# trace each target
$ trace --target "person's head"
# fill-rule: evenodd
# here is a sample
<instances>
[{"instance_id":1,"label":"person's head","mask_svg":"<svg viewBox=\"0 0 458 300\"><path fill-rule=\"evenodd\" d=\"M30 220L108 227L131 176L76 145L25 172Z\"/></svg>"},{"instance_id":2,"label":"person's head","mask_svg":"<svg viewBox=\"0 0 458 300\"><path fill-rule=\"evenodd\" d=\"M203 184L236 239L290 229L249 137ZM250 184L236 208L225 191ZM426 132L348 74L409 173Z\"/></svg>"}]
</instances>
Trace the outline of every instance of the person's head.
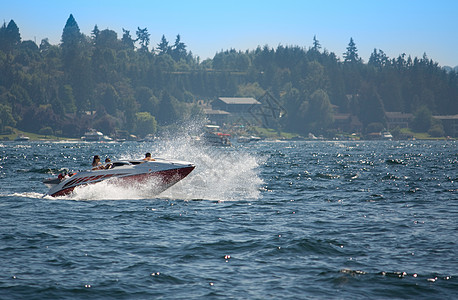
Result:
<instances>
[{"instance_id":1,"label":"person's head","mask_svg":"<svg viewBox=\"0 0 458 300\"><path fill-rule=\"evenodd\" d=\"M93 164L95 164L99 162L100 162L100 157L97 155L95 155L93 159Z\"/></svg>"},{"instance_id":2,"label":"person's head","mask_svg":"<svg viewBox=\"0 0 458 300\"><path fill-rule=\"evenodd\" d=\"M110 158L106 158L105 161L105 163L107 163L111 162Z\"/></svg>"},{"instance_id":3,"label":"person's head","mask_svg":"<svg viewBox=\"0 0 458 300\"><path fill-rule=\"evenodd\" d=\"M145 158L151 158L151 152L150 154L149 152L145 154Z\"/></svg>"}]
</instances>

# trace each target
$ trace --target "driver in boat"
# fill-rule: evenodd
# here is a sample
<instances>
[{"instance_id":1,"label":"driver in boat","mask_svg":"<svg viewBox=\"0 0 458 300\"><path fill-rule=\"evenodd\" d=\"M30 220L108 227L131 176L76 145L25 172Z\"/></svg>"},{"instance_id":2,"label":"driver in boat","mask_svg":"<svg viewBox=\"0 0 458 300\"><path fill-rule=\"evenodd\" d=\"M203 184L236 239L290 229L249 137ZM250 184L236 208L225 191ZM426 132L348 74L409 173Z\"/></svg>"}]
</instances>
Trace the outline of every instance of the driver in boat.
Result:
<instances>
[{"instance_id":1,"label":"driver in boat","mask_svg":"<svg viewBox=\"0 0 458 300\"><path fill-rule=\"evenodd\" d=\"M155 161L155 159L151 157L151 152L150 154L149 152L145 154L145 158L142 160L147 161Z\"/></svg>"},{"instance_id":2,"label":"driver in boat","mask_svg":"<svg viewBox=\"0 0 458 300\"><path fill-rule=\"evenodd\" d=\"M109 169L113 167L113 163L112 165L111 160L110 158L106 158L105 160L105 164L104 169Z\"/></svg>"}]
</instances>

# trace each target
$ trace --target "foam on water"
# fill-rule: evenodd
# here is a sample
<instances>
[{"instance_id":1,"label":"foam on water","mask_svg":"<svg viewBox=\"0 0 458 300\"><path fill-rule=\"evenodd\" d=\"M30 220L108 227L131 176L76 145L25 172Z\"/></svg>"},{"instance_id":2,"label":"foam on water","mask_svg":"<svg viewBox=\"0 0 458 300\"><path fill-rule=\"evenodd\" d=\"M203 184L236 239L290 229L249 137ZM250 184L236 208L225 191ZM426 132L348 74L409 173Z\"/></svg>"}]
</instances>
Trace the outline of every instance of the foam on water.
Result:
<instances>
[{"instance_id":1,"label":"foam on water","mask_svg":"<svg viewBox=\"0 0 458 300\"><path fill-rule=\"evenodd\" d=\"M108 181L98 183L85 186L81 186L76 188L70 196L74 200L112 200L135 199L139 199L143 198L136 194L136 189L126 188L122 186L118 186Z\"/></svg>"},{"instance_id":2,"label":"foam on water","mask_svg":"<svg viewBox=\"0 0 458 300\"><path fill-rule=\"evenodd\" d=\"M43 194L38 193L34 192L23 192L25 193L20 193L4 194L0 193L0 197L23 197L27 198L38 199L43 198Z\"/></svg>"}]
</instances>

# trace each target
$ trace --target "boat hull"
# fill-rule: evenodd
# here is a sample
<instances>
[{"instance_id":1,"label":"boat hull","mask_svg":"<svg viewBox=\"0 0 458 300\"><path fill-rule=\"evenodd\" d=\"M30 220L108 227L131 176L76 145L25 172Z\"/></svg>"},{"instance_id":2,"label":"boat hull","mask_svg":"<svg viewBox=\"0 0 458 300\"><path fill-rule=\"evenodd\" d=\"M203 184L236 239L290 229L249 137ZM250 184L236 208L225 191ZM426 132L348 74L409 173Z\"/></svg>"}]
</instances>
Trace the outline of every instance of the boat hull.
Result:
<instances>
[{"instance_id":1,"label":"boat hull","mask_svg":"<svg viewBox=\"0 0 458 300\"><path fill-rule=\"evenodd\" d=\"M63 196L71 194L76 187L92 184L107 180L112 180L115 184L127 187L137 185L149 184L152 194L157 194L165 190L184 178L196 167L192 163L173 161L162 161L153 161L145 162L141 161L127 162L122 162L122 164L111 169L101 170L93 170L77 173L62 180L51 178L43 182L51 187L47 194L54 197ZM119 162L115 162L114 165L119 164Z\"/></svg>"}]
</instances>

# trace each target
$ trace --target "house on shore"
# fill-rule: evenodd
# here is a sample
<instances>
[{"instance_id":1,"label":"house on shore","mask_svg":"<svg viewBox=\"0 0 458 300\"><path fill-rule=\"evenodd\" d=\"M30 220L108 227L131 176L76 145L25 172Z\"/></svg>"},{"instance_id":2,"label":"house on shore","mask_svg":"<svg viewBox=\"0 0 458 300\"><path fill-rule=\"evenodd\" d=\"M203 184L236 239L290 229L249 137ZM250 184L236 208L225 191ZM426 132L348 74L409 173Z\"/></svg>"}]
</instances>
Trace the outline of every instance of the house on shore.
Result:
<instances>
[{"instance_id":1,"label":"house on shore","mask_svg":"<svg viewBox=\"0 0 458 300\"><path fill-rule=\"evenodd\" d=\"M437 116L433 116L433 118L441 121L446 135L454 138L458 137L458 115L435 115Z\"/></svg>"},{"instance_id":2,"label":"house on shore","mask_svg":"<svg viewBox=\"0 0 458 300\"><path fill-rule=\"evenodd\" d=\"M363 126L363 125L357 116L347 113L334 113L334 125L338 131L343 132L353 133L354 132L362 132Z\"/></svg>"},{"instance_id":3,"label":"house on shore","mask_svg":"<svg viewBox=\"0 0 458 300\"><path fill-rule=\"evenodd\" d=\"M409 113L397 112L385 112L385 114L387 125L387 130L391 130L397 127L402 128L409 128L409 125L413 118L413 114Z\"/></svg>"},{"instance_id":4,"label":"house on shore","mask_svg":"<svg viewBox=\"0 0 458 300\"><path fill-rule=\"evenodd\" d=\"M207 116L209 119L214 118L224 119L231 123L250 123L254 125L257 113L260 111L262 105L259 101L251 97L219 97L211 103L211 109L208 113ZM225 115L226 111L229 115Z\"/></svg>"},{"instance_id":5,"label":"house on shore","mask_svg":"<svg viewBox=\"0 0 458 300\"><path fill-rule=\"evenodd\" d=\"M213 124L221 126L228 123L229 117L231 115L229 112L221 110L216 110L209 107L205 107L204 106L203 111L210 123Z\"/></svg>"}]
</instances>

